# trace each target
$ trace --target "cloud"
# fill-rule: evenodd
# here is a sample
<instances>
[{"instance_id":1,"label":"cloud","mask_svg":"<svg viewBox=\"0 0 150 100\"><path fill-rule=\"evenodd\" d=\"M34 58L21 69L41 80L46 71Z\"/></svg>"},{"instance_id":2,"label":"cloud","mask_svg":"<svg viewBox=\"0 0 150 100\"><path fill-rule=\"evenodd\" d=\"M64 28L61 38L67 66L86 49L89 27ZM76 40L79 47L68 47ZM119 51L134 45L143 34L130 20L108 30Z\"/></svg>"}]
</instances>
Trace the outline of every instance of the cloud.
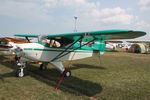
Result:
<instances>
[{"instance_id":1,"label":"cloud","mask_svg":"<svg viewBox=\"0 0 150 100\"><path fill-rule=\"evenodd\" d=\"M134 17L133 15L124 14L120 14L118 15L112 16L105 18L102 19L102 22L107 23L116 23L117 25L117 23L125 25L127 25L131 24Z\"/></svg>"},{"instance_id":2,"label":"cloud","mask_svg":"<svg viewBox=\"0 0 150 100\"><path fill-rule=\"evenodd\" d=\"M4 0L6 1L1 1L0 6L0 14L16 18L21 18L29 20L35 20L50 21L50 19L55 19L55 16L63 11L62 15L60 16L65 16L64 13L67 12L67 11L72 13L71 17L72 16L77 15L83 18L83 20L89 20L93 21L95 20L105 24L110 23L127 25L132 23L132 21L134 18L134 16L127 13L128 9L123 9L119 7L111 8L106 8L100 9L100 3L99 1L95 2L90 2L87 0L36 0L38 1L30 0ZM68 14L67 16L69 16Z\"/></svg>"},{"instance_id":3,"label":"cloud","mask_svg":"<svg viewBox=\"0 0 150 100\"><path fill-rule=\"evenodd\" d=\"M135 25L137 29L149 29L150 28L150 24L145 22L146 21L138 21L138 23L137 21Z\"/></svg>"},{"instance_id":4,"label":"cloud","mask_svg":"<svg viewBox=\"0 0 150 100\"><path fill-rule=\"evenodd\" d=\"M134 18L134 16L127 13L128 9L121 9L120 7L117 7L113 8L104 8L100 10L98 9L93 9L89 15L89 13L84 15L88 16L92 16L94 19L98 19L100 20L96 20L102 23L109 24L114 24L112 23L117 24L127 25L131 24Z\"/></svg>"},{"instance_id":5,"label":"cloud","mask_svg":"<svg viewBox=\"0 0 150 100\"><path fill-rule=\"evenodd\" d=\"M144 5L149 5L150 4L150 0L140 0L139 3L139 4Z\"/></svg>"},{"instance_id":6,"label":"cloud","mask_svg":"<svg viewBox=\"0 0 150 100\"><path fill-rule=\"evenodd\" d=\"M72 12L77 13L89 12L90 11L93 9L96 9L100 7L100 2L99 1L95 2L90 2L87 0L40 0L43 2L44 6L45 7L49 9L53 8L57 9L72 10Z\"/></svg>"},{"instance_id":7,"label":"cloud","mask_svg":"<svg viewBox=\"0 0 150 100\"><path fill-rule=\"evenodd\" d=\"M107 16L116 15L120 14L125 13L125 10L120 8L121 7L116 7L114 8L106 8L102 9L100 13L101 13L101 16Z\"/></svg>"},{"instance_id":8,"label":"cloud","mask_svg":"<svg viewBox=\"0 0 150 100\"><path fill-rule=\"evenodd\" d=\"M40 0L45 4L43 5L47 8L51 8L49 7L53 8L57 7L59 0Z\"/></svg>"},{"instance_id":9,"label":"cloud","mask_svg":"<svg viewBox=\"0 0 150 100\"><path fill-rule=\"evenodd\" d=\"M129 26L129 27L135 23L136 23L136 27L141 27L150 26L142 21L136 20L137 18L138 17L128 13L128 12L133 9L129 8L124 9L121 7L105 8L101 8L101 2L98 0L97 1L93 0L94 1L88 0L0 0L0 15L3 15L19 19L23 19L31 21L35 21L39 22L42 21L51 21L50 26L52 25L64 29L72 28L70 24L74 23L73 22L73 16L77 16L78 18L78 23L80 23L79 28L81 25L82 29L85 25L89 26L85 28L86 30L92 28L90 29L95 29L101 27L105 27L110 26L109 28L113 27L117 28ZM140 0L140 5L145 6L149 5L149 0Z\"/></svg>"},{"instance_id":10,"label":"cloud","mask_svg":"<svg viewBox=\"0 0 150 100\"><path fill-rule=\"evenodd\" d=\"M21 18L29 20L45 20L51 17L47 15L47 10L37 3L29 1L30 0L13 0L9 1L11 0L7 0L5 1L1 1L0 6L0 14L3 15L12 17L17 18Z\"/></svg>"},{"instance_id":11,"label":"cloud","mask_svg":"<svg viewBox=\"0 0 150 100\"><path fill-rule=\"evenodd\" d=\"M1 1L0 6L0 15L3 15L11 17L24 19L31 20L49 20L56 16L60 14L60 13L63 15L60 16L66 16L64 15L63 14L66 12L70 12L74 14L73 16L78 14L79 16L82 13L86 12L90 12L93 9L97 9L99 7L100 3L101 2L89 2L86 0L35 0L37 1L33 0L0 0ZM63 13L62 12L63 10Z\"/></svg>"},{"instance_id":12,"label":"cloud","mask_svg":"<svg viewBox=\"0 0 150 100\"><path fill-rule=\"evenodd\" d=\"M84 8L82 7L88 8L86 7L91 8L93 8L99 6L100 2L89 2L86 0L41 0L44 4L45 6L50 8L53 7L51 8L62 7L69 7L73 8L77 7Z\"/></svg>"},{"instance_id":13,"label":"cloud","mask_svg":"<svg viewBox=\"0 0 150 100\"><path fill-rule=\"evenodd\" d=\"M50 8L66 8L70 9L74 11L75 15L78 15L83 18L87 20L89 20L89 18L92 22L93 20L91 19L96 19L96 21L98 21L102 23L113 23L128 25L126 24L131 24L132 21L134 17L133 15L127 14L127 11L130 9L121 9L120 7L110 8L106 8L100 9L100 3L99 1L95 2L90 2L86 0L42 0L44 3L45 7Z\"/></svg>"},{"instance_id":14,"label":"cloud","mask_svg":"<svg viewBox=\"0 0 150 100\"><path fill-rule=\"evenodd\" d=\"M141 6L140 9L143 10L150 10L150 0L139 0L139 3L137 3Z\"/></svg>"},{"instance_id":15,"label":"cloud","mask_svg":"<svg viewBox=\"0 0 150 100\"><path fill-rule=\"evenodd\" d=\"M138 38L139 40L143 39L141 40L145 40L149 41L150 35L150 24L144 21L137 21L134 26L136 30L141 30L146 32L148 34L142 37Z\"/></svg>"}]
</instances>

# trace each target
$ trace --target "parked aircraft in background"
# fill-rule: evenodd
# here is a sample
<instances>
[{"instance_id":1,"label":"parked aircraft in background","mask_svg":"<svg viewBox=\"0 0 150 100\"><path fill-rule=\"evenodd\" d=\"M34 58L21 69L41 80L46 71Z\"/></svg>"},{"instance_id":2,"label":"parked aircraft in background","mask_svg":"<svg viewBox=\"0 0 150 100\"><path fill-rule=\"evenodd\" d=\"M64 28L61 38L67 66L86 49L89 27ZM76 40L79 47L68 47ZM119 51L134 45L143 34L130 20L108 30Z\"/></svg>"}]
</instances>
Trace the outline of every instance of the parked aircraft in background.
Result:
<instances>
[{"instance_id":1,"label":"parked aircraft in background","mask_svg":"<svg viewBox=\"0 0 150 100\"><path fill-rule=\"evenodd\" d=\"M11 51L14 50L16 47L16 43L28 43L28 41L27 40L23 40L19 39L6 37L7 38L1 38L0 43L0 50L2 51L6 51L10 53L14 53ZM31 42L31 41L30 40L30 42Z\"/></svg>"},{"instance_id":2,"label":"parked aircraft in background","mask_svg":"<svg viewBox=\"0 0 150 100\"><path fill-rule=\"evenodd\" d=\"M107 43L106 45L106 49L111 49L115 50L117 46L117 44L115 43Z\"/></svg>"}]
</instances>

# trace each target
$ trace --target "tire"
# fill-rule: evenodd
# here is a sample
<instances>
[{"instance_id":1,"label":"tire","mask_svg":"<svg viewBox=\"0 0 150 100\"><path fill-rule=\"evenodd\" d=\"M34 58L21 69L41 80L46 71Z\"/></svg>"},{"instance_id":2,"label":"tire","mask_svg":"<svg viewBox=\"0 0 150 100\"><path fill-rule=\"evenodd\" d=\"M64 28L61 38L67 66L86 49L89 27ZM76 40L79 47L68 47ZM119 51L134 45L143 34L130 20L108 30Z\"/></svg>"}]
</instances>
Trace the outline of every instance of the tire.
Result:
<instances>
[{"instance_id":1,"label":"tire","mask_svg":"<svg viewBox=\"0 0 150 100\"><path fill-rule=\"evenodd\" d=\"M20 68L16 70L16 76L19 77L23 77L24 75L24 69L22 73Z\"/></svg>"},{"instance_id":2,"label":"tire","mask_svg":"<svg viewBox=\"0 0 150 100\"><path fill-rule=\"evenodd\" d=\"M68 69L64 69L66 70L62 73L66 75L63 76L66 77L70 77L71 75L71 71ZM65 73L65 72L66 72L67 73Z\"/></svg>"}]
</instances>

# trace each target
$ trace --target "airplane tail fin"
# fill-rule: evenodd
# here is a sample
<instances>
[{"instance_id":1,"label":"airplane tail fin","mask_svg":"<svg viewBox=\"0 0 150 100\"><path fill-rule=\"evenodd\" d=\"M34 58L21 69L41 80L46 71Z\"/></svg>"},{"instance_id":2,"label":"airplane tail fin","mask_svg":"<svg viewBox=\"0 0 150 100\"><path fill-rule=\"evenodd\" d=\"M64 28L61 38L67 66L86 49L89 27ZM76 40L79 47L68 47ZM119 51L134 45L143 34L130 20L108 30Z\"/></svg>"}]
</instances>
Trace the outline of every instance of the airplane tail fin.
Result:
<instances>
[{"instance_id":1,"label":"airplane tail fin","mask_svg":"<svg viewBox=\"0 0 150 100\"><path fill-rule=\"evenodd\" d=\"M106 48L105 47L105 41L103 40L96 40L93 45L92 48L94 50L96 50L101 52L105 52Z\"/></svg>"},{"instance_id":2,"label":"airplane tail fin","mask_svg":"<svg viewBox=\"0 0 150 100\"><path fill-rule=\"evenodd\" d=\"M96 40L86 45L78 43L74 44L74 48L73 46L74 49L79 48L79 50L89 50L95 52L100 52L101 54L105 52L106 48L105 47L105 41L103 40ZM84 45L84 46L83 47L83 45Z\"/></svg>"}]
</instances>

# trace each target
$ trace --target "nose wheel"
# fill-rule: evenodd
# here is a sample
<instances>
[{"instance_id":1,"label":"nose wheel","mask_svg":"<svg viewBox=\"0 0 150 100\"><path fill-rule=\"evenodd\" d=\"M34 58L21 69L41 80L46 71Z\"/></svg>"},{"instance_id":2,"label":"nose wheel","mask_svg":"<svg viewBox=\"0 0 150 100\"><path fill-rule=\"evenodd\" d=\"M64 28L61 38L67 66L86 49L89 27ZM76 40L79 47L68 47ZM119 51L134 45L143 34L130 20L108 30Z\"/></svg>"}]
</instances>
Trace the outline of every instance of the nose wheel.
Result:
<instances>
[{"instance_id":1,"label":"nose wheel","mask_svg":"<svg viewBox=\"0 0 150 100\"><path fill-rule=\"evenodd\" d=\"M19 68L18 70L17 68L16 75L18 77L23 77L24 75L24 70Z\"/></svg>"},{"instance_id":2,"label":"nose wheel","mask_svg":"<svg viewBox=\"0 0 150 100\"><path fill-rule=\"evenodd\" d=\"M24 68L26 67L26 63L17 63L16 76L19 77L23 77L25 74Z\"/></svg>"}]
</instances>

